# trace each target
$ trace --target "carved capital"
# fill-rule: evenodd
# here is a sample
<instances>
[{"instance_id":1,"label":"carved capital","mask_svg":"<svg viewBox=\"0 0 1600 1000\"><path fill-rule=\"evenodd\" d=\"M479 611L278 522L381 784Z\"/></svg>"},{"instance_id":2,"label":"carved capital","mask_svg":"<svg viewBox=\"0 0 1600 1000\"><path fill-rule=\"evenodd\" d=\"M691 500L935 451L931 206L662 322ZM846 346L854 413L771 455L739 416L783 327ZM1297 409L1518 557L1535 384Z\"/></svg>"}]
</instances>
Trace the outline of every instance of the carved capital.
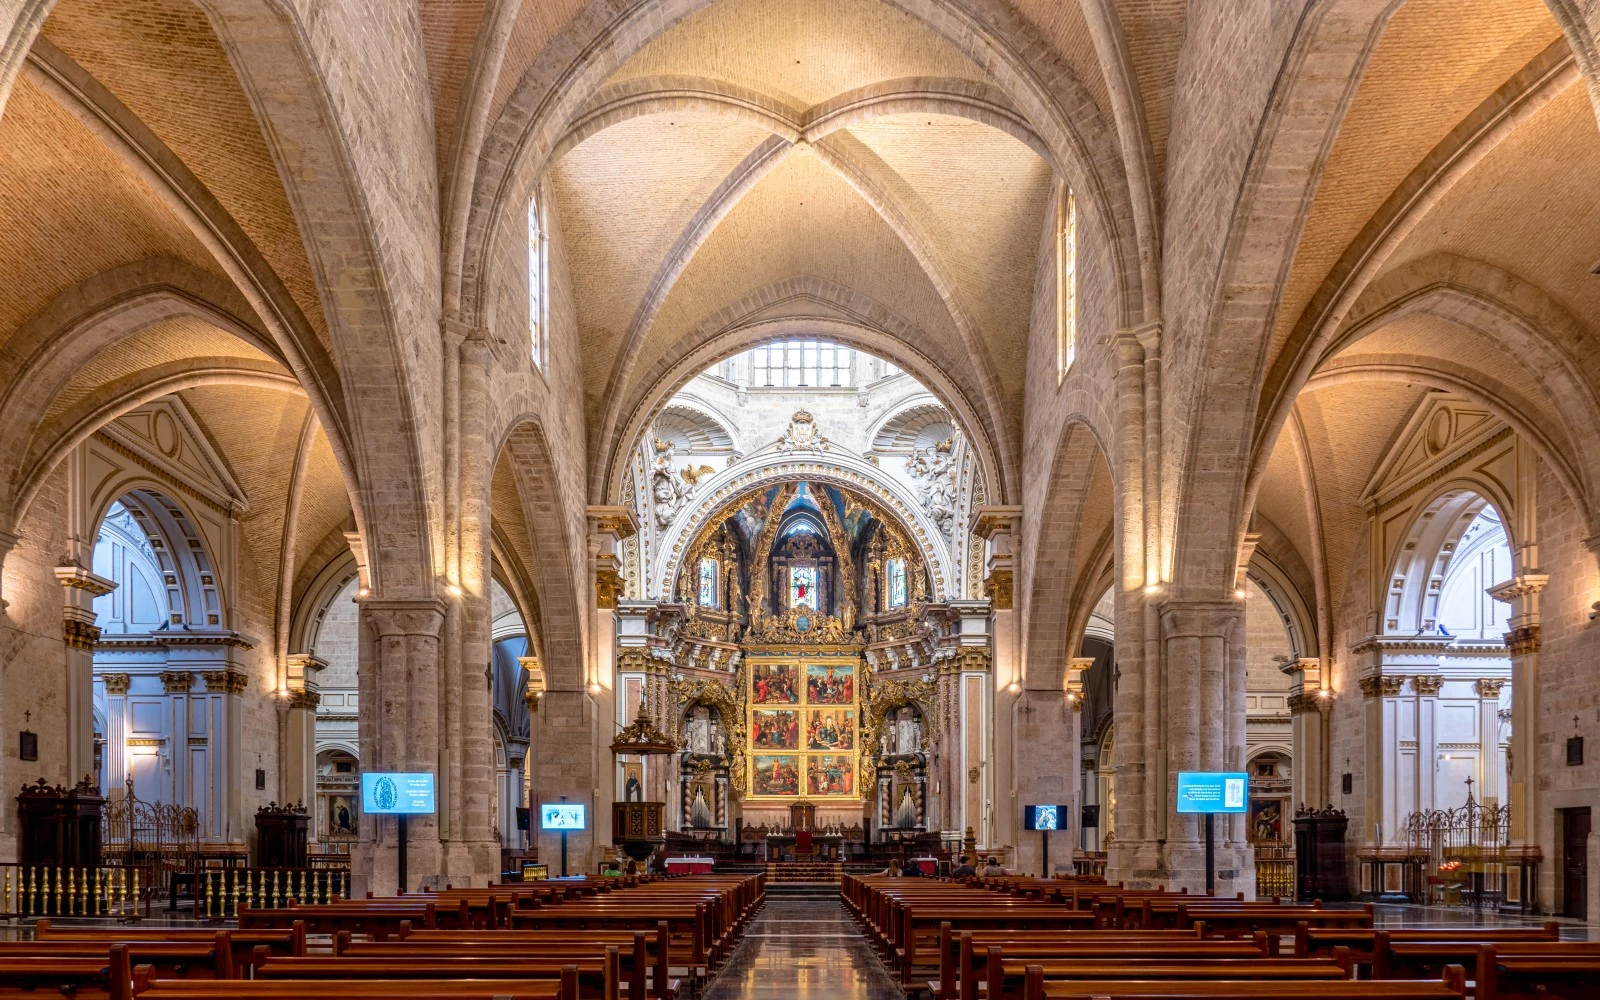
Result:
<instances>
[{"instance_id":1,"label":"carved capital","mask_svg":"<svg viewBox=\"0 0 1600 1000\"><path fill-rule=\"evenodd\" d=\"M986 583L986 595L990 599L992 608L996 610L1011 610L1014 606L1014 585L1013 570L996 568L989 573Z\"/></svg>"},{"instance_id":2,"label":"carved capital","mask_svg":"<svg viewBox=\"0 0 1600 1000\"><path fill-rule=\"evenodd\" d=\"M1365 697L1392 697L1399 694L1404 684L1405 676L1368 676L1360 679L1357 684Z\"/></svg>"},{"instance_id":3,"label":"carved capital","mask_svg":"<svg viewBox=\"0 0 1600 1000\"><path fill-rule=\"evenodd\" d=\"M1419 695L1430 696L1438 696L1445 679L1439 675L1418 675L1413 678L1413 683L1416 691Z\"/></svg>"},{"instance_id":4,"label":"carved capital","mask_svg":"<svg viewBox=\"0 0 1600 1000\"><path fill-rule=\"evenodd\" d=\"M131 683L131 675L127 673L108 673L100 675L108 696L122 696L128 693Z\"/></svg>"},{"instance_id":5,"label":"carved capital","mask_svg":"<svg viewBox=\"0 0 1600 1000\"><path fill-rule=\"evenodd\" d=\"M596 606L601 609L614 609L623 590L624 583L621 575L617 570L610 568L601 568L596 570Z\"/></svg>"},{"instance_id":6,"label":"carved capital","mask_svg":"<svg viewBox=\"0 0 1600 1000\"><path fill-rule=\"evenodd\" d=\"M1506 681L1501 678L1485 678L1475 681L1475 689L1480 698L1488 700L1492 699L1497 700Z\"/></svg>"},{"instance_id":7,"label":"carved capital","mask_svg":"<svg viewBox=\"0 0 1600 1000\"><path fill-rule=\"evenodd\" d=\"M1528 624L1514 629L1509 632L1505 633L1505 641L1512 658L1536 654L1541 650L1541 626L1537 624Z\"/></svg>"},{"instance_id":8,"label":"carved capital","mask_svg":"<svg viewBox=\"0 0 1600 1000\"><path fill-rule=\"evenodd\" d=\"M208 692L218 692L230 694L240 694L248 687L248 677L243 673L226 670L202 672L202 676Z\"/></svg>"},{"instance_id":9,"label":"carved capital","mask_svg":"<svg viewBox=\"0 0 1600 1000\"><path fill-rule=\"evenodd\" d=\"M66 617L63 622L63 635L66 645L70 648L92 651L101 636L101 629L91 623L76 617Z\"/></svg>"},{"instance_id":10,"label":"carved capital","mask_svg":"<svg viewBox=\"0 0 1600 1000\"><path fill-rule=\"evenodd\" d=\"M315 711L320 703L320 695L317 691L301 689L290 691L288 695L288 705L290 709L295 709Z\"/></svg>"},{"instance_id":11,"label":"carved capital","mask_svg":"<svg viewBox=\"0 0 1600 1000\"><path fill-rule=\"evenodd\" d=\"M373 631L377 638L414 636L437 639L440 635L445 618L445 604L438 599L412 600L392 600L367 598L360 604L362 619Z\"/></svg>"},{"instance_id":12,"label":"carved capital","mask_svg":"<svg viewBox=\"0 0 1600 1000\"><path fill-rule=\"evenodd\" d=\"M170 670L163 671L160 675L164 690L167 694L184 693L188 692L192 689L194 682L194 675L187 671L180 671Z\"/></svg>"},{"instance_id":13,"label":"carved capital","mask_svg":"<svg viewBox=\"0 0 1600 1000\"><path fill-rule=\"evenodd\" d=\"M631 672L644 673L649 672L651 665L651 658L647 649L639 647L627 647L618 651L616 668L618 672Z\"/></svg>"},{"instance_id":14,"label":"carved capital","mask_svg":"<svg viewBox=\"0 0 1600 1000\"><path fill-rule=\"evenodd\" d=\"M992 667L992 651L986 647L968 647L961 649L957 656L959 669L963 671L977 671L988 672Z\"/></svg>"}]
</instances>

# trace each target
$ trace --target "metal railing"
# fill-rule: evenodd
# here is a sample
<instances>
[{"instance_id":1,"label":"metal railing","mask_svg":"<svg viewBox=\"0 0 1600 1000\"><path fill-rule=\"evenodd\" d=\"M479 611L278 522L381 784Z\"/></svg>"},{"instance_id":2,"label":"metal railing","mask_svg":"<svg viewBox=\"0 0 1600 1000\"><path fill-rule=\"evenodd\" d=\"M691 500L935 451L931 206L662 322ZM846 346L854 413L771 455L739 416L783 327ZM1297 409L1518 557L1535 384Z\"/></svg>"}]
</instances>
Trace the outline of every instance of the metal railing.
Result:
<instances>
[{"instance_id":1,"label":"metal railing","mask_svg":"<svg viewBox=\"0 0 1600 1000\"><path fill-rule=\"evenodd\" d=\"M0 863L0 917L117 916L129 915L136 910L142 887L140 869L115 866L61 866Z\"/></svg>"},{"instance_id":2,"label":"metal railing","mask_svg":"<svg viewBox=\"0 0 1600 1000\"><path fill-rule=\"evenodd\" d=\"M1288 898L1293 899L1296 894L1296 857L1293 845L1275 844L1262 844L1255 847L1256 895L1257 899Z\"/></svg>"},{"instance_id":3,"label":"metal railing","mask_svg":"<svg viewBox=\"0 0 1600 1000\"><path fill-rule=\"evenodd\" d=\"M349 897L351 882L349 869L330 869L237 868L233 869L208 869L195 873L196 916L211 919L235 918L241 905L256 908L282 908L297 904L323 904Z\"/></svg>"}]
</instances>

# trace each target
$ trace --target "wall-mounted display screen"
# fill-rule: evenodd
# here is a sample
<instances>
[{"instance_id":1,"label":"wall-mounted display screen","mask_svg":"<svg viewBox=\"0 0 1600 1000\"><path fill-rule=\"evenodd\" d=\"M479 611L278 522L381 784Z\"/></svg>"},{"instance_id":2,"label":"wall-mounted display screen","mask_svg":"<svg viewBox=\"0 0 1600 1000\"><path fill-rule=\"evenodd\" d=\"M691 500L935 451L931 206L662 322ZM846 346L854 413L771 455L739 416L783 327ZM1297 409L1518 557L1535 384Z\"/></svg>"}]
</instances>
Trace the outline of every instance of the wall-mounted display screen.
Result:
<instances>
[{"instance_id":1,"label":"wall-mounted display screen","mask_svg":"<svg viewBox=\"0 0 1600 1000\"><path fill-rule=\"evenodd\" d=\"M1025 829L1035 831L1054 831L1064 829L1067 806L1052 804L1039 804L1025 806Z\"/></svg>"},{"instance_id":2,"label":"wall-mounted display screen","mask_svg":"<svg viewBox=\"0 0 1600 1000\"><path fill-rule=\"evenodd\" d=\"M551 831L578 831L586 828L586 805L579 803L563 803L545 803L540 806L540 821L541 829Z\"/></svg>"},{"instance_id":3,"label":"wall-mounted display screen","mask_svg":"<svg viewBox=\"0 0 1600 1000\"><path fill-rule=\"evenodd\" d=\"M1243 772L1179 772L1178 777L1176 811L1180 813L1244 813L1248 810L1247 799L1248 775Z\"/></svg>"},{"instance_id":4,"label":"wall-mounted display screen","mask_svg":"<svg viewBox=\"0 0 1600 1000\"><path fill-rule=\"evenodd\" d=\"M362 776L362 810L368 814L433 814L436 810L435 775L427 772L364 772Z\"/></svg>"}]
</instances>

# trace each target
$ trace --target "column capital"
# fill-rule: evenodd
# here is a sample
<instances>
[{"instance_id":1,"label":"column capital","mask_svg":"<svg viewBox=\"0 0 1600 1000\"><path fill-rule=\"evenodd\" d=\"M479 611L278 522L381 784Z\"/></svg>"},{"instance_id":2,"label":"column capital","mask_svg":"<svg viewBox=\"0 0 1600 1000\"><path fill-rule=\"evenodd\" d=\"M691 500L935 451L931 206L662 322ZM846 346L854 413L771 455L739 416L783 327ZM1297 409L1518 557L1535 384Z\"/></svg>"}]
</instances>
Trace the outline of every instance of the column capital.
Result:
<instances>
[{"instance_id":1,"label":"column capital","mask_svg":"<svg viewBox=\"0 0 1600 1000\"><path fill-rule=\"evenodd\" d=\"M127 694L131 685L131 675L123 672L101 674L101 678L108 696L123 696Z\"/></svg>"},{"instance_id":2,"label":"column capital","mask_svg":"<svg viewBox=\"0 0 1600 1000\"><path fill-rule=\"evenodd\" d=\"M1010 610L1014 608L1014 573L1011 568L998 566L990 570L985 581L985 592L994 610Z\"/></svg>"},{"instance_id":3,"label":"column capital","mask_svg":"<svg viewBox=\"0 0 1600 1000\"><path fill-rule=\"evenodd\" d=\"M1445 678L1441 675L1417 675L1412 678L1414 688L1419 695L1428 696L1437 696L1442 688Z\"/></svg>"},{"instance_id":4,"label":"column capital","mask_svg":"<svg viewBox=\"0 0 1600 1000\"><path fill-rule=\"evenodd\" d=\"M400 636L417 636L435 638L440 637L446 614L446 606L442 600L432 598L419 600L364 599L360 605L362 618L374 631L378 638Z\"/></svg>"},{"instance_id":5,"label":"column capital","mask_svg":"<svg viewBox=\"0 0 1600 1000\"><path fill-rule=\"evenodd\" d=\"M1022 516L1022 507L1018 505L986 505L978 507L973 511L969 521L969 529L971 533L987 540L993 540L996 536L1004 534L1013 534L1019 529Z\"/></svg>"},{"instance_id":6,"label":"column capital","mask_svg":"<svg viewBox=\"0 0 1600 1000\"><path fill-rule=\"evenodd\" d=\"M618 543L637 534L639 525L636 514L632 508L624 505L589 505L586 512L591 533L604 535L610 534Z\"/></svg>"},{"instance_id":7,"label":"column capital","mask_svg":"<svg viewBox=\"0 0 1600 1000\"><path fill-rule=\"evenodd\" d=\"M624 580L619 569L604 562L595 569L596 606L601 609L615 609L624 588ZM611 562L615 562L615 557L608 557Z\"/></svg>"},{"instance_id":8,"label":"column capital","mask_svg":"<svg viewBox=\"0 0 1600 1000\"><path fill-rule=\"evenodd\" d=\"M1535 622L1517 627L1504 634L1510 656L1514 659L1520 657L1539 653L1542 644L1540 623Z\"/></svg>"},{"instance_id":9,"label":"column capital","mask_svg":"<svg viewBox=\"0 0 1600 1000\"><path fill-rule=\"evenodd\" d=\"M1391 697L1399 695L1406 679L1404 675L1371 675L1362 678L1358 681L1358 685L1364 696L1369 698L1380 697Z\"/></svg>"},{"instance_id":10,"label":"column capital","mask_svg":"<svg viewBox=\"0 0 1600 1000\"><path fill-rule=\"evenodd\" d=\"M188 671L178 670L166 670L159 675L162 682L164 691L169 694L186 693L192 689L194 684L194 674Z\"/></svg>"},{"instance_id":11,"label":"column capital","mask_svg":"<svg viewBox=\"0 0 1600 1000\"><path fill-rule=\"evenodd\" d=\"M1487 700L1498 700L1502 689L1506 682L1505 678L1483 678L1475 681L1475 689L1480 698Z\"/></svg>"},{"instance_id":12,"label":"column capital","mask_svg":"<svg viewBox=\"0 0 1600 1000\"><path fill-rule=\"evenodd\" d=\"M320 693L314 690L299 689L301 690L289 690L287 698L288 707L292 710L300 710L315 711L320 704Z\"/></svg>"},{"instance_id":13,"label":"column capital","mask_svg":"<svg viewBox=\"0 0 1600 1000\"><path fill-rule=\"evenodd\" d=\"M1236 598L1219 600L1193 599L1170 599L1161 603L1159 609L1163 638L1194 637L1229 638L1234 626L1243 613L1243 606Z\"/></svg>"},{"instance_id":14,"label":"column capital","mask_svg":"<svg viewBox=\"0 0 1600 1000\"><path fill-rule=\"evenodd\" d=\"M205 683L207 692L231 694L242 694L248 686L249 679L246 674L230 670L204 671L202 677Z\"/></svg>"},{"instance_id":15,"label":"column capital","mask_svg":"<svg viewBox=\"0 0 1600 1000\"><path fill-rule=\"evenodd\" d=\"M70 649L92 650L100 638L101 630L91 622L70 614L63 619L63 640Z\"/></svg>"},{"instance_id":16,"label":"column capital","mask_svg":"<svg viewBox=\"0 0 1600 1000\"><path fill-rule=\"evenodd\" d=\"M61 585L69 591L82 591L92 598L111 593L118 586L115 581L97 575L81 565L73 564L54 568L54 572Z\"/></svg>"}]
</instances>

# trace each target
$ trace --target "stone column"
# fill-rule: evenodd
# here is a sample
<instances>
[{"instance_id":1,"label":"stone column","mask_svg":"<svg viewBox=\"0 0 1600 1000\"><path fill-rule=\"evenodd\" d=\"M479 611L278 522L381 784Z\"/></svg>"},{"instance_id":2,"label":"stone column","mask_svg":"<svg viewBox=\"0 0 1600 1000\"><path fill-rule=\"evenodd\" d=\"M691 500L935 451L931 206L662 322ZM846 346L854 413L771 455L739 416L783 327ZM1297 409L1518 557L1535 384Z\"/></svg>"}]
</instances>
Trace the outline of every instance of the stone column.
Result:
<instances>
[{"instance_id":1,"label":"stone column","mask_svg":"<svg viewBox=\"0 0 1600 1000\"><path fill-rule=\"evenodd\" d=\"M106 786L107 798L121 799L125 793L125 783L128 776L127 747L127 711L126 700L131 684L131 674L119 673L103 673L99 679L104 687L106 701L104 743Z\"/></svg>"},{"instance_id":2,"label":"stone column","mask_svg":"<svg viewBox=\"0 0 1600 1000\"><path fill-rule=\"evenodd\" d=\"M64 616L63 627L66 683L67 773L72 783L91 774L93 767L93 651L100 635L93 606L94 599L115 589L116 582L96 575L79 564L56 567L55 573L64 590Z\"/></svg>"},{"instance_id":3,"label":"stone column","mask_svg":"<svg viewBox=\"0 0 1600 1000\"><path fill-rule=\"evenodd\" d=\"M207 728L209 744L208 772L212 786L206 799L208 828L214 838L227 843L244 843L247 830L243 807L243 783L245 779L241 695L248 687L248 678L244 673L229 669L202 672L209 709Z\"/></svg>"},{"instance_id":4,"label":"stone column","mask_svg":"<svg viewBox=\"0 0 1600 1000\"><path fill-rule=\"evenodd\" d=\"M1475 691L1480 699L1479 712L1479 736L1481 755L1479 798L1484 805L1502 804L1504 793L1504 765L1499 743L1500 722L1499 713L1500 694L1506 681L1502 678L1483 678L1475 682Z\"/></svg>"},{"instance_id":5,"label":"stone column","mask_svg":"<svg viewBox=\"0 0 1600 1000\"><path fill-rule=\"evenodd\" d=\"M589 695L594 704L596 721L591 737L597 777L592 823L596 833L590 855L579 860L579 864L592 865L602 860L601 846L610 844L613 803L622 796L621 770L609 748L616 731L633 720L622 719L617 683L618 627L617 607L623 592L621 542L637 533L637 518L631 508L624 506L590 506L587 511L595 580L594 620L591 636Z\"/></svg>"},{"instance_id":6,"label":"stone column","mask_svg":"<svg viewBox=\"0 0 1600 1000\"><path fill-rule=\"evenodd\" d=\"M532 779L533 797L530 804L536 811L540 804L562 800L585 804L592 820L586 830L568 834L569 872L578 874L588 869L590 857L599 860L598 844L610 842L611 829L609 815L612 774L609 747L603 768L597 767L594 749L597 724L597 702L584 690L546 691L539 700L535 718L535 768ZM536 814L533 823L540 861L549 865L551 875L559 874L561 835L540 830ZM608 815L603 828L595 819L599 796L605 795Z\"/></svg>"},{"instance_id":7,"label":"stone column","mask_svg":"<svg viewBox=\"0 0 1600 1000\"><path fill-rule=\"evenodd\" d=\"M1014 602L1015 550L1020 538L1022 508L1015 505L989 505L974 510L969 530L986 541L985 591L989 602L988 630L992 649L987 677L963 669L959 691L962 749L956 782L963 789L960 828L972 827L980 847L1016 846L1021 817L1017 771L1016 721L1024 682L1020 632ZM992 702L993 710L982 715L993 722L992 742L975 745L969 706L984 699Z\"/></svg>"},{"instance_id":8,"label":"stone column","mask_svg":"<svg viewBox=\"0 0 1600 1000\"><path fill-rule=\"evenodd\" d=\"M1164 855L1166 883L1204 892L1205 860L1204 818L1176 812L1176 775L1182 771L1234 771L1243 769L1243 730L1233 722L1235 698L1242 704L1244 691L1243 662L1229 646L1236 638L1243 605L1237 600L1166 601L1160 609L1166 679L1167 787L1159 790L1168 821ZM1254 894L1254 853L1246 839L1242 820L1236 816L1215 821L1215 888L1218 895Z\"/></svg>"},{"instance_id":9,"label":"stone column","mask_svg":"<svg viewBox=\"0 0 1600 1000\"><path fill-rule=\"evenodd\" d=\"M1290 677L1288 704L1292 717L1293 756L1291 777L1293 805L1321 808L1331 805L1330 772L1330 737L1329 718L1334 702L1334 693L1324 685L1321 661L1316 658L1301 658L1280 668Z\"/></svg>"},{"instance_id":10,"label":"stone column","mask_svg":"<svg viewBox=\"0 0 1600 1000\"><path fill-rule=\"evenodd\" d=\"M1510 746L1507 752L1510 765L1509 793L1506 801L1511 810L1511 837L1513 846L1532 846L1541 844L1540 818L1536 811L1536 794L1539 777L1538 739L1541 630L1540 595L1550 579L1543 573L1523 573L1504 583L1489 589L1489 595L1511 606L1510 631L1504 635L1512 663L1512 713Z\"/></svg>"},{"instance_id":11,"label":"stone column","mask_svg":"<svg viewBox=\"0 0 1600 1000\"><path fill-rule=\"evenodd\" d=\"M286 705L284 758L280 764L282 801L286 804L295 803L306 805L312 816L316 816L315 754L315 718L320 699L316 674L328 664L320 658L310 654L291 654L287 661L287 689L284 699ZM320 832L313 821L310 840L318 840Z\"/></svg>"},{"instance_id":12,"label":"stone column","mask_svg":"<svg viewBox=\"0 0 1600 1000\"><path fill-rule=\"evenodd\" d=\"M445 604L439 599L395 600L368 598L361 601L361 629L359 735L363 771L427 771L438 775L441 769L440 714L441 634L445 618ZM368 891L385 896L397 890L397 821L391 817L370 817L360 825L362 839L352 855L353 890L357 896ZM408 888L415 891L423 877L442 873L443 856L437 816L413 816L408 821Z\"/></svg>"},{"instance_id":13,"label":"stone column","mask_svg":"<svg viewBox=\"0 0 1600 1000\"><path fill-rule=\"evenodd\" d=\"M1412 800L1402 803L1397 821L1411 813L1438 806L1437 785L1440 753L1438 747L1438 698L1445 678L1437 674L1413 676L1412 682L1416 697L1413 707L1415 712L1413 727L1417 747L1414 759L1414 782L1415 796Z\"/></svg>"},{"instance_id":14,"label":"stone column","mask_svg":"<svg viewBox=\"0 0 1600 1000\"><path fill-rule=\"evenodd\" d=\"M215 815L205 794L209 788L196 788L189 760L193 713L190 704L196 675L186 670L168 669L159 675L167 701L167 750L170 755L171 771L163 801L196 807L202 819L201 839L209 841L220 840L219 831L226 825L224 816ZM203 727L198 735L211 735Z\"/></svg>"}]
</instances>

